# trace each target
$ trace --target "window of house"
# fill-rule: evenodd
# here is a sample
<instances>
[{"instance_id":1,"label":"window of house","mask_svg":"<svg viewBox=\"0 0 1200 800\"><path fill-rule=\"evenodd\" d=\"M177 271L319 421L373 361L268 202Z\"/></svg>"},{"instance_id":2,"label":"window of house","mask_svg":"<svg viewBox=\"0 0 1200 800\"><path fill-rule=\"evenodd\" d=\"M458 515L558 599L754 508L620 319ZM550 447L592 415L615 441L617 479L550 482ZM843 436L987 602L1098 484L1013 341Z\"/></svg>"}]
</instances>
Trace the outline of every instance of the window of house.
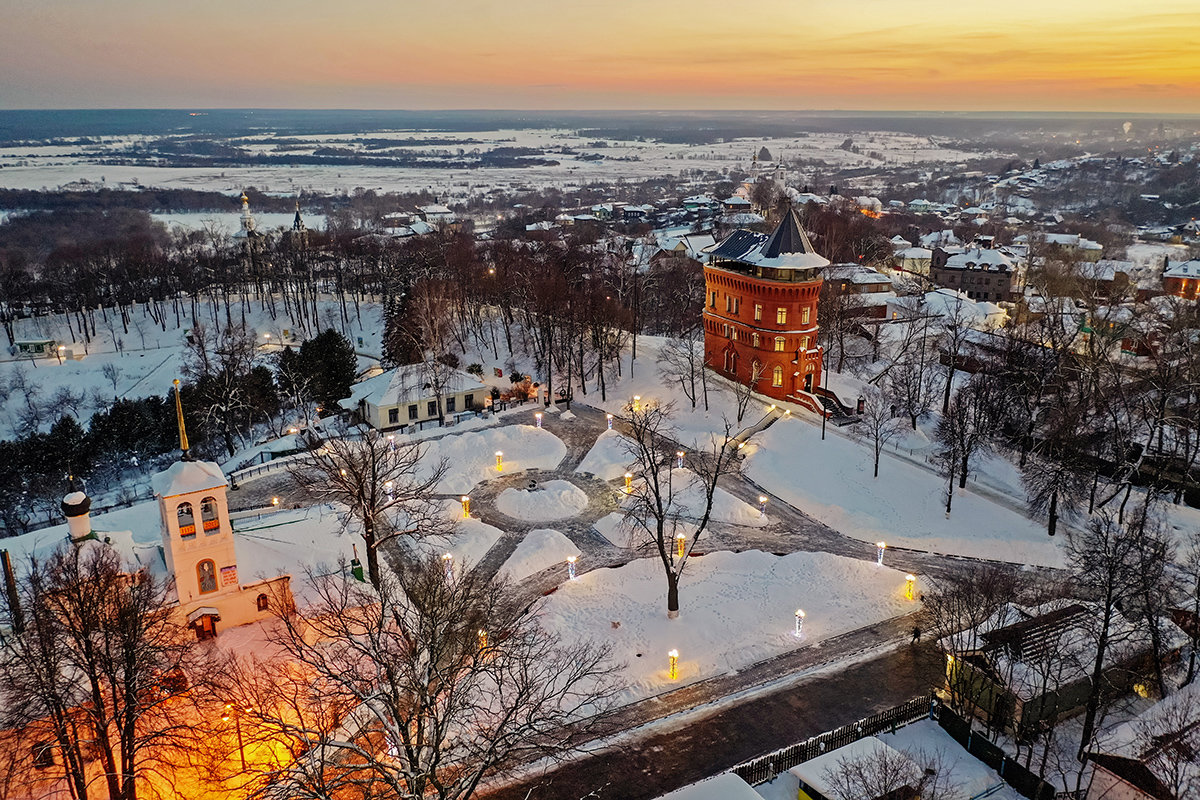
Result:
<instances>
[{"instance_id":1,"label":"window of house","mask_svg":"<svg viewBox=\"0 0 1200 800\"><path fill-rule=\"evenodd\" d=\"M754 306L754 318L757 322L762 319L762 305L757 303Z\"/></svg>"},{"instance_id":2,"label":"window of house","mask_svg":"<svg viewBox=\"0 0 1200 800\"><path fill-rule=\"evenodd\" d=\"M774 351L779 352L785 351L784 350L785 341L784 337L775 337L774 342Z\"/></svg>"},{"instance_id":3,"label":"window of house","mask_svg":"<svg viewBox=\"0 0 1200 800\"><path fill-rule=\"evenodd\" d=\"M446 400L446 409L447 413L452 413L456 411L456 397L448 397Z\"/></svg>"},{"instance_id":4,"label":"window of house","mask_svg":"<svg viewBox=\"0 0 1200 800\"><path fill-rule=\"evenodd\" d=\"M806 352L809 348L810 342L810 337L804 336L801 341L801 350Z\"/></svg>"},{"instance_id":5,"label":"window of house","mask_svg":"<svg viewBox=\"0 0 1200 800\"><path fill-rule=\"evenodd\" d=\"M210 558L199 563L196 568L199 588L200 593L208 593L217 591L217 580L215 564Z\"/></svg>"},{"instance_id":6,"label":"window of house","mask_svg":"<svg viewBox=\"0 0 1200 800\"><path fill-rule=\"evenodd\" d=\"M196 534L196 528L194 520L193 509L192 505L187 502L183 502L178 506L177 511L179 530L180 536L185 539L193 538Z\"/></svg>"},{"instance_id":7,"label":"window of house","mask_svg":"<svg viewBox=\"0 0 1200 800\"><path fill-rule=\"evenodd\" d=\"M787 320L787 308L777 308L777 324L786 324Z\"/></svg>"},{"instance_id":8,"label":"window of house","mask_svg":"<svg viewBox=\"0 0 1200 800\"><path fill-rule=\"evenodd\" d=\"M734 314L740 314L740 298L733 298L733 306L732 310Z\"/></svg>"},{"instance_id":9,"label":"window of house","mask_svg":"<svg viewBox=\"0 0 1200 800\"><path fill-rule=\"evenodd\" d=\"M729 324L722 324L722 334L725 338L729 338Z\"/></svg>"},{"instance_id":10,"label":"window of house","mask_svg":"<svg viewBox=\"0 0 1200 800\"><path fill-rule=\"evenodd\" d=\"M208 534L213 534L219 531L219 517L217 500L212 496L203 498L201 503L202 523L203 530Z\"/></svg>"},{"instance_id":11,"label":"window of house","mask_svg":"<svg viewBox=\"0 0 1200 800\"><path fill-rule=\"evenodd\" d=\"M808 324L810 320L810 308L806 307L801 311L801 324Z\"/></svg>"},{"instance_id":12,"label":"window of house","mask_svg":"<svg viewBox=\"0 0 1200 800\"><path fill-rule=\"evenodd\" d=\"M725 301L725 308L726 312L730 312L732 309L732 298L726 294Z\"/></svg>"},{"instance_id":13,"label":"window of house","mask_svg":"<svg viewBox=\"0 0 1200 800\"><path fill-rule=\"evenodd\" d=\"M399 408L390 408L388 411L388 425L394 425L398 424L399 420Z\"/></svg>"},{"instance_id":14,"label":"window of house","mask_svg":"<svg viewBox=\"0 0 1200 800\"><path fill-rule=\"evenodd\" d=\"M738 330L735 328L731 328L731 341L738 341Z\"/></svg>"},{"instance_id":15,"label":"window of house","mask_svg":"<svg viewBox=\"0 0 1200 800\"><path fill-rule=\"evenodd\" d=\"M418 407L415 403L408 406L408 420L417 420L419 415L418 414Z\"/></svg>"},{"instance_id":16,"label":"window of house","mask_svg":"<svg viewBox=\"0 0 1200 800\"><path fill-rule=\"evenodd\" d=\"M781 387L783 384L783 370L781 366L775 366L773 370L772 379L772 385L775 387Z\"/></svg>"},{"instance_id":17,"label":"window of house","mask_svg":"<svg viewBox=\"0 0 1200 800\"><path fill-rule=\"evenodd\" d=\"M464 408L471 411L474 407L474 398L473 394L466 394L464 397Z\"/></svg>"},{"instance_id":18,"label":"window of house","mask_svg":"<svg viewBox=\"0 0 1200 800\"><path fill-rule=\"evenodd\" d=\"M257 611L267 611L269 607L269 601L267 595L264 593L260 593L256 599Z\"/></svg>"},{"instance_id":19,"label":"window of house","mask_svg":"<svg viewBox=\"0 0 1200 800\"><path fill-rule=\"evenodd\" d=\"M715 308L716 306L718 292L714 290L710 292L709 305L710 308Z\"/></svg>"},{"instance_id":20,"label":"window of house","mask_svg":"<svg viewBox=\"0 0 1200 800\"><path fill-rule=\"evenodd\" d=\"M427 411L426 416L431 417L437 416L437 404L436 400L432 400L427 402Z\"/></svg>"}]
</instances>

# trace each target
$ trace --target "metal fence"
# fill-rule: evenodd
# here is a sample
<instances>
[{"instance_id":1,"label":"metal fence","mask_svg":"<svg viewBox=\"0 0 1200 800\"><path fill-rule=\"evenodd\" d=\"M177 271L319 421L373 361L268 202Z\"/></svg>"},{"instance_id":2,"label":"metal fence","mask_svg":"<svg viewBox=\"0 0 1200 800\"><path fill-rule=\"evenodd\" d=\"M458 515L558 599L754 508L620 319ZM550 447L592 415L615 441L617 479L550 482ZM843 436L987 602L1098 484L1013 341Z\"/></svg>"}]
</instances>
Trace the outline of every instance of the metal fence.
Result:
<instances>
[{"instance_id":1,"label":"metal fence","mask_svg":"<svg viewBox=\"0 0 1200 800\"><path fill-rule=\"evenodd\" d=\"M834 730L825 732L808 740L734 767L732 771L751 785L758 785L772 779L778 774L804 762L868 736L883 732L889 732L916 721L930 717L935 700L932 694L915 698L895 707Z\"/></svg>"},{"instance_id":2,"label":"metal fence","mask_svg":"<svg viewBox=\"0 0 1200 800\"><path fill-rule=\"evenodd\" d=\"M1055 800L1058 795L1054 786L1009 757L996 745L979 732L973 730L970 722L945 706L939 706L936 717L940 726L970 753L996 771L1003 780L1023 796L1035 800Z\"/></svg>"}]
</instances>

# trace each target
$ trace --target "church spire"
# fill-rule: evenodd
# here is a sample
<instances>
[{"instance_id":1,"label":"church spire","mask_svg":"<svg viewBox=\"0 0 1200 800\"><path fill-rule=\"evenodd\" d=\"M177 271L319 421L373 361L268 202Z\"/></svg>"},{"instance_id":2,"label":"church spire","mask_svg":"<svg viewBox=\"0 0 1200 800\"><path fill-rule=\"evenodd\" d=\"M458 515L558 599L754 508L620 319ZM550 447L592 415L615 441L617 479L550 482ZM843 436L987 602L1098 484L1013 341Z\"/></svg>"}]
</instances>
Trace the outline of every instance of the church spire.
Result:
<instances>
[{"instance_id":1,"label":"church spire","mask_svg":"<svg viewBox=\"0 0 1200 800\"><path fill-rule=\"evenodd\" d=\"M175 399L176 413L183 461L188 461L192 460L189 449L183 414L180 391L180 383L179 379L174 379L173 383L175 391Z\"/></svg>"},{"instance_id":2,"label":"church spire","mask_svg":"<svg viewBox=\"0 0 1200 800\"><path fill-rule=\"evenodd\" d=\"M293 225L292 227L293 231L300 232L305 231L305 226L302 219L300 209L299 196L297 196L295 203L295 215Z\"/></svg>"},{"instance_id":3,"label":"church spire","mask_svg":"<svg viewBox=\"0 0 1200 800\"><path fill-rule=\"evenodd\" d=\"M249 210L249 199L244 191L240 198L242 203L241 230L247 235L255 229L255 222Z\"/></svg>"}]
</instances>

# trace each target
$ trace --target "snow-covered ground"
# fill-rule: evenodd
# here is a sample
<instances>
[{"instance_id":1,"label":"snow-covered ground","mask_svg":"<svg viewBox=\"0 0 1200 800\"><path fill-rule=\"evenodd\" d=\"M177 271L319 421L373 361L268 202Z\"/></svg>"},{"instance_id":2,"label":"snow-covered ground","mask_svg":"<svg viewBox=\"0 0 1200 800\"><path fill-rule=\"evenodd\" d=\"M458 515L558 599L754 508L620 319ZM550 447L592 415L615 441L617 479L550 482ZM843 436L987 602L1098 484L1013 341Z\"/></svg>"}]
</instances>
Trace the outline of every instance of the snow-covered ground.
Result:
<instances>
[{"instance_id":1,"label":"snow-covered ground","mask_svg":"<svg viewBox=\"0 0 1200 800\"><path fill-rule=\"evenodd\" d=\"M512 425L453 435L430 441L427 445L423 464L427 470L444 458L449 468L437 487L439 492L449 494L466 494L481 482L503 475L531 469L554 469L566 454L566 445L549 431L529 425ZM502 452L502 466L498 469L496 452Z\"/></svg>"},{"instance_id":2,"label":"snow-covered ground","mask_svg":"<svg viewBox=\"0 0 1200 800\"><path fill-rule=\"evenodd\" d=\"M604 480L612 480L622 477L630 468L633 462L629 449L633 442L616 430L605 430L600 435L591 449L577 467L575 471L579 473L590 473Z\"/></svg>"},{"instance_id":3,"label":"snow-covered ground","mask_svg":"<svg viewBox=\"0 0 1200 800\"><path fill-rule=\"evenodd\" d=\"M424 538L412 543L419 551L428 554L443 554L448 553L452 556L456 569L469 569L478 564L503 535L503 531L472 517L459 519L451 533ZM461 515L459 502L447 503L448 513Z\"/></svg>"},{"instance_id":4,"label":"snow-covered ground","mask_svg":"<svg viewBox=\"0 0 1200 800\"><path fill-rule=\"evenodd\" d=\"M513 518L538 521L556 520L576 516L588 506L588 495L569 481L553 480L543 483L537 483L536 488L528 489L508 488L502 491L496 500L496 509Z\"/></svg>"},{"instance_id":5,"label":"snow-covered ground","mask_svg":"<svg viewBox=\"0 0 1200 800\"><path fill-rule=\"evenodd\" d=\"M555 565L562 565L566 577L566 568L565 563L569 557L582 555L580 549L564 535L558 531L550 529L535 529L528 533L499 571L498 575L501 579L513 582L518 582L529 576Z\"/></svg>"},{"instance_id":6,"label":"snow-covered ground","mask_svg":"<svg viewBox=\"0 0 1200 800\"><path fill-rule=\"evenodd\" d=\"M914 603L904 599L904 574L883 566L824 553L796 553L779 557L758 550L739 553L717 552L690 560L680 585L681 616L673 621L666 618L666 582L658 559L640 559L619 568L591 570L561 585L542 608L543 625L566 638L611 644L616 660L623 662L629 700L651 695L678 685L737 670L762 660L914 609ZM667 652L679 650L678 681L669 679ZM802 640L793 636L796 609L806 611Z\"/></svg>"}]
</instances>

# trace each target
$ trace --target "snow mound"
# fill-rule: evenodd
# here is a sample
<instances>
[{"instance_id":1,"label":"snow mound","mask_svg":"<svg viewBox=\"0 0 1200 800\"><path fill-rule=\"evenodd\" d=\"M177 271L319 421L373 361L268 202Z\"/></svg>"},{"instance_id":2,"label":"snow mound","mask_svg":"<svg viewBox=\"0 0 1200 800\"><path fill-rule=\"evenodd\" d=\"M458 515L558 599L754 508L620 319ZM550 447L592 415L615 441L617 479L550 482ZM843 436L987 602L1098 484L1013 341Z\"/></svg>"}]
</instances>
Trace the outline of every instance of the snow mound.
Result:
<instances>
[{"instance_id":1,"label":"snow mound","mask_svg":"<svg viewBox=\"0 0 1200 800\"><path fill-rule=\"evenodd\" d=\"M622 477L633 460L626 446L632 441L615 430L606 430L600 434L595 443L575 471L581 473L591 473L604 480L612 480Z\"/></svg>"},{"instance_id":2,"label":"snow mound","mask_svg":"<svg viewBox=\"0 0 1200 800\"><path fill-rule=\"evenodd\" d=\"M756 550L739 553L717 552L690 560L680 586L681 617L667 620L665 579L658 559L640 559L619 568L592 570L562 584L543 606L542 624L565 639L610 643L615 661L624 663L629 699L650 695L674 685L729 672L802 646L914 610L917 604L904 598L904 573L870 562L823 553L801 552L779 557ZM679 680L672 684L667 673L667 650L680 650ZM805 609L804 637L799 640L793 635L796 608Z\"/></svg>"},{"instance_id":3,"label":"snow mound","mask_svg":"<svg viewBox=\"0 0 1200 800\"><path fill-rule=\"evenodd\" d=\"M506 488L496 499L496 509L511 517L529 520L555 520L575 516L587 508L588 502L587 494L572 483L562 480L551 480L532 489Z\"/></svg>"},{"instance_id":4,"label":"snow mound","mask_svg":"<svg viewBox=\"0 0 1200 800\"><path fill-rule=\"evenodd\" d=\"M453 531L449 534L428 537L415 542L415 549L424 554L440 554L449 553L453 556L456 568L472 567L479 563L502 536L502 531L475 518L466 518L458 521Z\"/></svg>"},{"instance_id":5,"label":"snow mound","mask_svg":"<svg viewBox=\"0 0 1200 800\"><path fill-rule=\"evenodd\" d=\"M497 577L517 583L529 576L555 565L562 565L569 556L579 556L581 552L578 547L559 531L548 529L536 529L529 532L503 566L499 572Z\"/></svg>"},{"instance_id":6,"label":"snow mound","mask_svg":"<svg viewBox=\"0 0 1200 800\"><path fill-rule=\"evenodd\" d=\"M502 475L532 469L554 469L566 454L566 445L549 431L528 425L508 425L449 436L427 442L423 462L427 469L444 457L450 468L437 487L437 493L466 494L478 483ZM503 465L501 471L496 469L496 451L503 452Z\"/></svg>"}]
</instances>

